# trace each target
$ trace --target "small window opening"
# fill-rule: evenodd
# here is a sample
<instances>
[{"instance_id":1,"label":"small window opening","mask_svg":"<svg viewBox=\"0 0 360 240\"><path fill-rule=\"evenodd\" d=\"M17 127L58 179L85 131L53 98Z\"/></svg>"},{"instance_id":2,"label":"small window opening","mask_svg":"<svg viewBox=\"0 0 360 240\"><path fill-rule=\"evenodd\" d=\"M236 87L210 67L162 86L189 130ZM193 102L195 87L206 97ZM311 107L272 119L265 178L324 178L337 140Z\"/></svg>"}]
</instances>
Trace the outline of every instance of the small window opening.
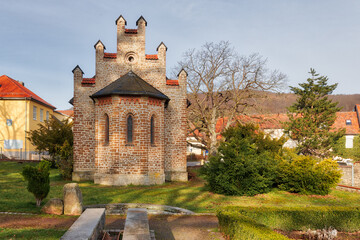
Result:
<instances>
[{"instance_id":1,"label":"small window opening","mask_svg":"<svg viewBox=\"0 0 360 240\"><path fill-rule=\"evenodd\" d=\"M350 119L347 119L346 121L346 125L352 125L352 123Z\"/></svg>"},{"instance_id":2,"label":"small window opening","mask_svg":"<svg viewBox=\"0 0 360 240\"><path fill-rule=\"evenodd\" d=\"M132 143L133 141L133 118L130 114L127 119L127 143Z\"/></svg>"},{"instance_id":3,"label":"small window opening","mask_svg":"<svg viewBox=\"0 0 360 240\"><path fill-rule=\"evenodd\" d=\"M154 118L152 115L150 123L150 141L152 145L155 143L154 134Z\"/></svg>"},{"instance_id":4,"label":"small window opening","mask_svg":"<svg viewBox=\"0 0 360 240\"><path fill-rule=\"evenodd\" d=\"M134 61L134 57L132 56L131 55L128 59L129 62L133 62Z\"/></svg>"},{"instance_id":5,"label":"small window opening","mask_svg":"<svg viewBox=\"0 0 360 240\"><path fill-rule=\"evenodd\" d=\"M107 114L105 114L105 143L108 144L109 142L109 118Z\"/></svg>"}]
</instances>

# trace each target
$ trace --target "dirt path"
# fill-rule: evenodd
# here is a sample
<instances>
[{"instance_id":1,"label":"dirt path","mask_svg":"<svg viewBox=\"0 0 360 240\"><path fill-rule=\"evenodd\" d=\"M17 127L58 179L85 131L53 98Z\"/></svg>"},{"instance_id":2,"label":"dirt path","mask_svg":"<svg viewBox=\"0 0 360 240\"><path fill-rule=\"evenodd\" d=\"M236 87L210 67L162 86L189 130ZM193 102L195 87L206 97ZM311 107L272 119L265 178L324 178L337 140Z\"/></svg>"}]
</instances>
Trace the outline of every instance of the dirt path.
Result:
<instances>
[{"instance_id":1,"label":"dirt path","mask_svg":"<svg viewBox=\"0 0 360 240\"><path fill-rule=\"evenodd\" d=\"M159 215L149 215L149 221L150 229L155 231L156 240L166 239L167 240L190 240L194 239L201 240L222 240L224 239L218 231L218 222L216 216L181 216ZM77 218L78 217L60 217L34 216L4 215L0 215L0 228L23 228L27 227L36 228L67 229L68 229ZM124 229L125 216L107 216L105 229Z\"/></svg>"},{"instance_id":2,"label":"dirt path","mask_svg":"<svg viewBox=\"0 0 360 240\"><path fill-rule=\"evenodd\" d=\"M199 240L205 239L203 240L220 240L224 239L218 231L218 221L216 216L188 216L190 215L182 216L160 215L153 215L149 217L149 224L150 229L155 231L156 240L190 240L194 239ZM106 229L123 229L124 227L125 217L109 216L106 220Z\"/></svg>"},{"instance_id":3,"label":"dirt path","mask_svg":"<svg viewBox=\"0 0 360 240\"><path fill-rule=\"evenodd\" d=\"M49 217L33 215L26 216L22 215L0 215L0 228L31 228L54 229L67 229L76 221L77 217Z\"/></svg>"}]
</instances>

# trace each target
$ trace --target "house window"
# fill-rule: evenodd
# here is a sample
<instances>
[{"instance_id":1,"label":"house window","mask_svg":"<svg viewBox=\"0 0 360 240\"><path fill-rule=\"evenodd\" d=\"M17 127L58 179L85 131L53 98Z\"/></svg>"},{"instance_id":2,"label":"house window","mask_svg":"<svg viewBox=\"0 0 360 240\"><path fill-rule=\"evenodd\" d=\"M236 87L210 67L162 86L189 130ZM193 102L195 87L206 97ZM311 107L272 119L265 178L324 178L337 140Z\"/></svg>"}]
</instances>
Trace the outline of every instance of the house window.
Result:
<instances>
[{"instance_id":1,"label":"house window","mask_svg":"<svg viewBox=\"0 0 360 240\"><path fill-rule=\"evenodd\" d=\"M130 114L127 118L127 143L132 143L133 141L133 116L131 115Z\"/></svg>"},{"instance_id":2,"label":"house window","mask_svg":"<svg viewBox=\"0 0 360 240\"><path fill-rule=\"evenodd\" d=\"M50 112L46 111L46 119L48 122L49 118L49 113Z\"/></svg>"},{"instance_id":3,"label":"house window","mask_svg":"<svg viewBox=\"0 0 360 240\"><path fill-rule=\"evenodd\" d=\"M43 122L43 109L40 109L40 121Z\"/></svg>"},{"instance_id":4,"label":"house window","mask_svg":"<svg viewBox=\"0 0 360 240\"><path fill-rule=\"evenodd\" d=\"M346 125L352 125L352 123L350 119L347 119L346 121Z\"/></svg>"},{"instance_id":5,"label":"house window","mask_svg":"<svg viewBox=\"0 0 360 240\"><path fill-rule=\"evenodd\" d=\"M106 113L105 115L105 144L108 144L109 142L109 117Z\"/></svg>"},{"instance_id":6,"label":"house window","mask_svg":"<svg viewBox=\"0 0 360 240\"><path fill-rule=\"evenodd\" d=\"M154 130L154 116L151 117L150 126L150 141L152 145L155 144L155 138L154 133L155 135Z\"/></svg>"},{"instance_id":7,"label":"house window","mask_svg":"<svg viewBox=\"0 0 360 240\"><path fill-rule=\"evenodd\" d=\"M37 120L37 107L35 106L33 106L33 120Z\"/></svg>"}]
</instances>

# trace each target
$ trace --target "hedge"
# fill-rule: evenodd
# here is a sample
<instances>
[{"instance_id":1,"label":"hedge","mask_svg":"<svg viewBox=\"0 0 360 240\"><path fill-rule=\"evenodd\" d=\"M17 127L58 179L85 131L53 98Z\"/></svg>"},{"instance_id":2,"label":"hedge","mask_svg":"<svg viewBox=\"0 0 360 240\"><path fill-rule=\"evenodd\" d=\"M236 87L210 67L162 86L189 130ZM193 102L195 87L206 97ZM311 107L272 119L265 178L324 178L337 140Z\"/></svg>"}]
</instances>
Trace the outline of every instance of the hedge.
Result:
<instances>
[{"instance_id":1,"label":"hedge","mask_svg":"<svg viewBox=\"0 0 360 240\"><path fill-rule=\"evenodd\" d=\"M219 210L217 214L219 221L221 231L232 239L289 239L287 238L282 238L276 233L270 229L278 229L286 231L296 230L319 229L333 227L339 231L351 232L360 230L360 208L340 207L326 207L324 206L314 207L246 207L229 206Z\"/></svg>"},{"instance_id":2,"label":"hedge","mask_svg":"<svg viewBox=\"0 0 360 240\"><path fill-rule=\"evenodd\" d=\"M259 240L288 240L289 238L274 231L269 227L262 224L236 211L228 209L223 209L217 212L217 216L219 221L220 230L228 239Z\"/></svg>"}]
</instances>

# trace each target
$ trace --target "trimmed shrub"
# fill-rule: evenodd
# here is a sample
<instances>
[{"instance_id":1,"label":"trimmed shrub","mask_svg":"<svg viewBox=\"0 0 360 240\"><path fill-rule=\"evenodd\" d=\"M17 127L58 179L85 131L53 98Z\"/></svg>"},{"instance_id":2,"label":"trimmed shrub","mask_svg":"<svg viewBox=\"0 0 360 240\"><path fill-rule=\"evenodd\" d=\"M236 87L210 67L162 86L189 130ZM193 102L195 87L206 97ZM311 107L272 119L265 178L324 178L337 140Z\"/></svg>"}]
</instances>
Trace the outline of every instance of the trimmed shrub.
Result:
<instances>
[{"instance_id":1,"label":"trimmed shrub","mask_svg":"<svg viewBox=\"0 0 360 240\"><path fill-rule=\"evenodd\" d=\"M45 161L41 161L36 167L28 165L23 168L22 173L22 174L24 178L28 183L27 184L27 190L32 193L35 196L36 200L36 206L40 206L41 205L41 201L47 196L50 190L50 180L49 178L51 162Z\"/></svg>"},{"instance_id":2,"label":"trimmed shrub","mask_svg":"<svg viewBox=\"0 0 360 240\"><path fill-rule=\"evenodd\" d=\"M312 157L308 156L301 156L294 154L289 154L286 158L288 159L284 161L280 164L279 184L279 188L283 190L295 193L306 194L311 194L324 195L328 195L332 187L335 187L340 180L341 176L341 172L338 168L338 164L333 159L318 160Z\"/></svg>"},{"instance_id":3,"label":"trimmed shrub","mask_svg":"<svg viewBox=\"0 0 360 240\"><path fill-rule=\"evenodd\" d=\"M272 229L279 229L287 231L297 230L318 229L333 227L338 230L341 231L351 232L360 230L360 208L340 207L327 207L323 206L315 207L255 207L243 207L229 206L220 211L228 212L229 217L232 214L239 214L247 217L260 224L262 224Z\"/></svg>"},{"instance_id":4,"label":"trimmed shrub","mask_svg":"<svg viewBox=\"0 0 360 240\"><path fill-rule=\"evenodd\" d=\"M232 239L237 240L235 239L250 240L284 240L289 239L287 237L275 232L270 228L265 225L258 222L248 217L233 209L224 208L217 212L217 216L219 221L220 230L228 239Z\"/></svg>"},{"instance_id":5,"label":"trimmed shrub","mask_svg":"<svg viewBox=\"0 0 360 240\"><path fill-rule=\"evenodd\" d=\"M284 139L275 140L271 139L253 125L237 125L239 126L230 128L223 133L225 141L221 143L217 154L209 159L209 163L204 166L201 171L207 181L208 185L213 192L228 195L247 195L252 196L256 194L269 192L274 186L279 171L278 167L281 161L280 155Z\"/></svg>"}]
</instances>

